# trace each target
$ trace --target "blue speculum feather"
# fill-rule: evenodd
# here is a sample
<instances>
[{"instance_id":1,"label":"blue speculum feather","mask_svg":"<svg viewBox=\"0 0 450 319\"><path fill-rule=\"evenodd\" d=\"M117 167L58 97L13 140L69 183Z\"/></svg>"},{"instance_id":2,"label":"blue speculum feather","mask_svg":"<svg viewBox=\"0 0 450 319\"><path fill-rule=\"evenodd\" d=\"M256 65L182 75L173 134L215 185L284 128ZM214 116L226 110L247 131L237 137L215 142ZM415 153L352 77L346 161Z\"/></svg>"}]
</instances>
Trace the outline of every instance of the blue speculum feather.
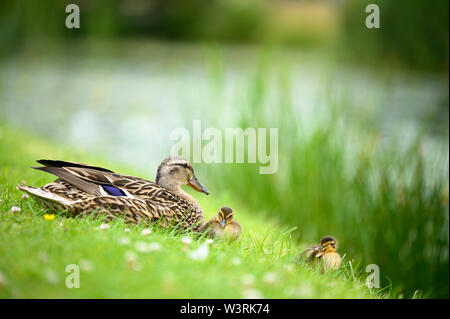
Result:
<instances>
[{"instance_id":1,"label":"blue speculum feather","mask_svg":"<svg viewBox=\"0 0 450 319\"><path fill-rule=\"evenodd\" d=\"M121 190L120 189L110 185L104 185L102 184L103 189L109 194L113 196L126 196L126 194Z\"/></svg>"}]
</instances>

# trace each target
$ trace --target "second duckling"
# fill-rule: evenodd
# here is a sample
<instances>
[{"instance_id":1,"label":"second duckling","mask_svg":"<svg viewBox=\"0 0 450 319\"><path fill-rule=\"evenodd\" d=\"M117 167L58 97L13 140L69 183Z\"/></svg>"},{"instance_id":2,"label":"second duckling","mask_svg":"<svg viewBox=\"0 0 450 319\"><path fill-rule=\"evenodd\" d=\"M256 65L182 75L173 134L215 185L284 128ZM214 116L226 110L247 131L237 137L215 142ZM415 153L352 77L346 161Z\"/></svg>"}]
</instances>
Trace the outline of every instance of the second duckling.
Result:
<instances>
[{"instance_id":1,"label":"second duckling","mask_svg":"<svg viewBox=\"0 0 450 319\"><path fill-rule=\"evenodd\" d=\"M323 266L322 271L334 270L340 267L342 261L340 256L337 252L337 248L338 244L336 239L330 236L326 236L320 239L320 244L322 248L316 256L318 258L323 262Z\"/></svg>"},{"instance_id":2,"label":"second duckling","mask_svg":"<svg viewBox=\"0 0 450 319\"><path fill-rule=\"evenodd\" d=\"M242 231L241 225L234 219L234 212L232 208L227 206L224 206L219 209L217 216L213 218L200 227L201 232L207 231L209 236L213 238L225 238L233 240L237 239L240 235Z\"/></svg>"},{"instance_id":3,"label":"second duckling","mask_svg":"<svg viewBox=\"0 0 450 319\"><path fill-rule=\"evenodd\" d=\"M312 264L316 264L317 262L321 264L321 272L323 272L336 269L340 267L342 261L340 256L337 252L337 241L334 237L330 236L325 236L320 239L320 246L312 247L305 250L300 257L304 257L306 262Z\"/></svg>"}]
</instances>

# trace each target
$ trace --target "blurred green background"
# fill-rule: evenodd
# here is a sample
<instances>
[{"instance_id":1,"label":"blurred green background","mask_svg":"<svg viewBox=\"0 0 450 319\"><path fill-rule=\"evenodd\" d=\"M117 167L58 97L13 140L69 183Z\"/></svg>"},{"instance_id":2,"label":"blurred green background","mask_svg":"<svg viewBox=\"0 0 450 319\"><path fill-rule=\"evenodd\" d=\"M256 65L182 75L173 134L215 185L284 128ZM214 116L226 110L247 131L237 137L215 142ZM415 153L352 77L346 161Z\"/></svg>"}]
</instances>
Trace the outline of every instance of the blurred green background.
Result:
<instances>
[{"instance_id":1,"label":"blurred green background","mask_svg":"<svg viewBox=\"0 0 450 319\"><path fill-rule=\"evenodd\" d=\"M368 264L380 265L383 286L389 285L409 298L418 289L427 297L448 297L449 212L448 207L449 128L448 117L449 1L374 1L218 0L212 1L152 0L16 1L4 0L0 4L0 121L92 153L102 154L113 161L131 164L153 175L158 164L168 153L173 142L169 140L170 131L178 127L192 128L192 120L201 119L203 128L274 127L279 129L279 169L274 175L259 175L258 164L201 164L206 185L212 194L223 193L235 199L231 206L243 205L255 213L277 218L286 225L299 227L293 234L298 242L313 243L326 233L336 236L340 242L341 251ZM70 3L78 3L81 13L81 29L67 29L65 6ZM380 6L380 29L367 29L365 6L373 2Z\"/></svg>"}]
</instances>

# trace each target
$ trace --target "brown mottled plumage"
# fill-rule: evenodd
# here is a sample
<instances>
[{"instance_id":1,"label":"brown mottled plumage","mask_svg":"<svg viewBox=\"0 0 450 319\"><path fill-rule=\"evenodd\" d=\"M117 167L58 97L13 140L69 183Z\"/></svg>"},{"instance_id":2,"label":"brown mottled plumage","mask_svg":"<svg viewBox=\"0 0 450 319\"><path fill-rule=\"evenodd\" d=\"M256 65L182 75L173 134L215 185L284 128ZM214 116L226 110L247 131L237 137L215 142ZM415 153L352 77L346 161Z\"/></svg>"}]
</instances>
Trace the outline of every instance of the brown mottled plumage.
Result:
<instances>
[{"instance_id":1,"label":"brown mottled plumage","mask_svg":"<svg viewBox=\"0 0 450 319\"><path fill-rule=\"evenodd\" d=\"M197 231L204 219L204 215L200 207L193 197L183 191L180 185L187 185L199 191L209 194L207 190L201 185L195 176L191 165L187 160L177 157L168 157L160 165L157 172L156 183L137 177L117 174L107 169L83 164L63 161L43 160L37 161L46 166L33 168L53 174L60 178L55 181L40 188L20 184L19 189L42 201L47 208L54 210L64 210L74 216L82 214L105 214L107 219L122 217L128 222L154 222L159 221L162 226L179 223L182 228L192 227Z\"/></svg>"},{"instance_id":2,"label":"brown mottled plumage","mask_svg":"<svg viewBox=\"0 0 450 319\"><path fill-rule=\"evenodd\" d=\"M217 216L213 218L204 224L200 229L201 232L207 231L209 236L213 238L225 238L233 240L237 239L240 235L242 231L241 225L233 219L234 215L234 211L229 206L224 206L219 209Z\"/></svg>"},{"instance_id":3,"label":"brown mottled plumage","mask_svg":"<svg viewBox=\"0 0 450 319\"><path fill-rule=\"evenodd\" d=\"M308 263L314 265L320 264L321 266L320 271L323 272L336 269L340 267L341 263L341 258L337 252L337 242L335 238L330 236L323 236L320 241L320 246L315 246L307 248L298 258L304 260Z\"/></svg>"}]
</instances>

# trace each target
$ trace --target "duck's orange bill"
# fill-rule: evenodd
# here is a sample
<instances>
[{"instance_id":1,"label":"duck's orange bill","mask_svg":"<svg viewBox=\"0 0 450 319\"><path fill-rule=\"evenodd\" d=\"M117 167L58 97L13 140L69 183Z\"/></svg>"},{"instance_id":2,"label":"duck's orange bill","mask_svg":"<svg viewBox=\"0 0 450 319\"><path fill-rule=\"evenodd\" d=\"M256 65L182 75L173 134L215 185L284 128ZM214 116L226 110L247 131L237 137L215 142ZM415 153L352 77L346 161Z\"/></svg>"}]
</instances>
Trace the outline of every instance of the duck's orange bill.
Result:
<instances>
[{"instance_id":1,"label":"duck's orange bill","mask_svg":"<svg viewBox=\"0 0 450 319\"><path fill-rule=\"evenodd\" d=\"M188 184L187 185L200 192L202 192L208 195L209 195L209 193L207 189L199 182L195 176L194 177L188 180Z\"/></svg>"}]
</instances>

